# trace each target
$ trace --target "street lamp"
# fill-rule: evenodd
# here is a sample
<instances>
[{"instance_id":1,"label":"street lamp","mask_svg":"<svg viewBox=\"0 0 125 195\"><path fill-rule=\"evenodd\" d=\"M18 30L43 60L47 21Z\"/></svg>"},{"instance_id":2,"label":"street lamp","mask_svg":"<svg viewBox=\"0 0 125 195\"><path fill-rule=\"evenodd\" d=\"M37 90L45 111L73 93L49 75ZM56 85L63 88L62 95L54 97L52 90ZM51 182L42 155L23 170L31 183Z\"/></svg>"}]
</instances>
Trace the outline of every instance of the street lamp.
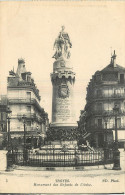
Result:
<instances>
[{"instance_id":1,"label":"street lamp","mask_svg":"<svg viewBox=\"0 0 125 195\"><path fill-rule=\"evenodd\" d=\"M105 143L104 148L106 148L107 150L108 146L107 135L107 127L108 119L109 117L107 113L105 113L103 117L105 124Z\"/></svg>"},{"instance_id":2,"label":"street lamp","mask_svg":"<svg viewBox=\"0 0 125 195\"><path fill-rule=\"evenodd\" d=\"M37 133L39 129L39 128L38 124L37 127L36 126L37 129Z\"/></svg>"},{"instance_id":3,"label":"street lamp","mask_svg":"<svg viewBox=\"0 0 125 195\"><path fill-rule=\"evenodd\" d=\"M23 115L22 120L23 120L24 128L24 147L23 151L24 153L24 160L26 160L26 115Z\"/></svg>"},{"instance_id":4,"label":"street lamp","mask_svg":"<svg viewBox=\"0 0 125 195\"><path fill-rule=\"evenodd\" d=\"M104 149L104 156L105 162L108 160L109 156L109 151L107 137L107 126L108 120L110 117L107 112L105 114L104 112L103 119L105 123L105 130L104 137L105 135Z\"/></svg>"},{"instance_id":5,"label":"street lamp","mask_svg":"<svg viewBox=\"0 0 125 195\"><path fill-rule=\"evenodd\" d=\"M45 143L44 144L45 139L45 133L43 131L41 135L43 142L44 145Z\"/></svg>"},{"instance_id":6,"label":"street lamp","mask_svg":"<svg viewBox=\"0 0 125 195\"><path fill-rule=\"evenodd\" d=\"M113 170L121 170L120 163L120 151L118 149L118 139L117 124L117 116L119 112L119 108L118 105L115 105L113 109L115 117L115 135L114 150L114 163Z\"/></svg>"},{"instance_id":7,"label":"street lamp","mask_svg":"<svg viewBox=\"0 0 125 195\"><path fill-rule=\"evenodd\" d=\"M9 107L8 106L6 113L7 113L8 125L8 151L12 150L11 149L10 136L10 120L12 111L11 111Z\"/></svg>"}]
</instances>

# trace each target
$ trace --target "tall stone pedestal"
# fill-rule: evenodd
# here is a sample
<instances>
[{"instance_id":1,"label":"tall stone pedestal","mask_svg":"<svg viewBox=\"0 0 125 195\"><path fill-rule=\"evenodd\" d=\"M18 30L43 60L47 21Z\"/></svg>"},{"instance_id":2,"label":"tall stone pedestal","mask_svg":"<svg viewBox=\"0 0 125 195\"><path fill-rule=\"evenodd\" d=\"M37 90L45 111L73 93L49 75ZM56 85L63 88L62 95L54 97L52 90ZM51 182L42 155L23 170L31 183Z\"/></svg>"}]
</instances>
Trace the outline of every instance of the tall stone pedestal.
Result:
<instances>
[{"instance_id":1,"label":"tall stone pedestal","mask_svg":"<svg viewBox=\"0 0 125 195\"><path fill-rule=\"evenodd\" d=\"M54 55L53 58L55 58L55 62L53 64L53 72L51 75L51 79L53 88L52 107L52 121L50 125L50 130L49 135L48 137L52 138L53 142L55 140L67 141L66 140L70 141L75 139L75 137L76 129L77 125L75 117L74 102L74 92L75 74L73 70L73 66L70 63L70 58L71 54L70 52L70 48L72 48L72 44L69 37L68 33L64 32L64 26L62 26L62 29L55 41L54 43L54 47L56 50ZM74 136L71 135L74 134Z\"/></svg>"},{"instance_id":2,"label":"tall stone pedestal","mask_svg":"<svg viewBox=\"0 0 125 195\"><path fill-rule=\"evenodd\" d=\"M51 127L59 127L68 128L66 127L72 128L77 127L76 119L75 119L74 100L74 93L73 88L74 90L75 76L75 72L74 74L73 69L70 65L69 61L64 60L63 58L60 58L54 62L53 67L53 72L51 75L51 79L53 87L53 91L52 110L52 120Z\"/></svg>"}]
</instances>

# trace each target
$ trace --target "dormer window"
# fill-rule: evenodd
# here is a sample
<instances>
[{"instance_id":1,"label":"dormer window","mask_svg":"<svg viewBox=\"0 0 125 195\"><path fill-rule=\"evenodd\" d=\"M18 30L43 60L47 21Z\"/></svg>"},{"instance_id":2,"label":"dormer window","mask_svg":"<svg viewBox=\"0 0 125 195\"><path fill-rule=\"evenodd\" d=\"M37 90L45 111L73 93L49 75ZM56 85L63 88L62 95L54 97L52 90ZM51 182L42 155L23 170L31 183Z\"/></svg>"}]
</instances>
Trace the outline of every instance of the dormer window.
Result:
<instances>
[{"instance_id":1,"label":"dormer window","mask_svg":"<svg viewBox=\"0 0 125 195\"><path fill-rule=\"evenodd\" d=\"M97 97L101 97L102 95L102 90L101 89L97 89Z\"/></svg>"},{"instance_id":2,"label":"dormer window","mask_svg":"<svg viewBox=\"0 0 125 195\"><path fill-rule=\"evenodd\" d=\"M102 119L100 117L98 120L98 127L101 128L102 128Z\"/></svg>"},{"instance_id":3,"label":"dormer window","mask_svg":"<svg viewBox=\"0 0 125 195\"><path fill-rule=\"evenodd\" d=\"M114 103L114 107L116 104L119 109L121 108L121 103L119 101L115 101Z\"/></svg>"},{"instance_id":4,"label":"dormer window","mask_svg":"<svg viewBox=\"0 0 125 195\"><path fill-rule=\"evenodd\" d=\"M27 76L27 81L30 82L31 81L31 77L29 76Z\"/></svg>"},{"instance_id":5,"label":"dormer window","mask_svg":"<svg viewBox=\"0 0 125 195\"><path fill-rule=\"evenodd\" d=\"M101 81L101 75L99 74L97 75L96 76L96 81L99 82Z\"/></svg>"},{"instance_id":6,"label":"dormer window","mask_svg":"<svg viewBox=\"0 0 125 195\"><path fill-rule=\"evenodd\" d=\"M22 73L21 75L23 80L26 80L26 73Z\"/></svg>"},{"instance_id":7,"label":"dormer window","mask_svg":"<svg viewBox=\"0 0 125 195\"><path fill-rule=\"evenodd\" d=\"M97 108L96 106L98 113L102 113L102 103L100 102L101 103L97 103Z\"/></svg>"},{"instance_id":8,"label":"dormer window","mask_svg":"<svg viewBox=\"0 0 125 195\"><path fill-rule=\"evenodd\" d=\"M124 82L124 74L120 74L120 83L123 84Z\"/></svg>"}]
</instances>

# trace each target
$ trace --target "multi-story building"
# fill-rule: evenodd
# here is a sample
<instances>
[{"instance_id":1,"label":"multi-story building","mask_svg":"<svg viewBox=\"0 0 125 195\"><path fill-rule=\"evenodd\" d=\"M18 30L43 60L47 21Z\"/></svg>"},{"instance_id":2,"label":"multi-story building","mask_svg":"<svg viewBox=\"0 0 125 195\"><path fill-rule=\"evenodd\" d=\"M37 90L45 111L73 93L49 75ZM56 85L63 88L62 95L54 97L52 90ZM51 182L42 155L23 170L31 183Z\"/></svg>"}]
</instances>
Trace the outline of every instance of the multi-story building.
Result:
<instances>
[{"instance_id":1,"label":"multi-story building","mask_svg":"<svg viewBox=\"0 0 125 195\"><path fill-rule=\"evenodd\" d=\"M6 140L7 134L7 112L6 114L7 108L7 96L3 95L1 95L0 98L0 148L3 148L5 140L4 142L5 138Z\"/></svg>"},{"instance_id":2,"label":"multi-story building","mask_svg":"<svg viewBox=\"0 0 125 195\"><path fill-rule=\"evenodd\" d=\"M86 111L85 110L81 110L80 113L79 121L77 121L78 123L78 127L79 131L81 137L82 136L86 133Z\"/></svg>"},{"instance_id":3,"label":"multi-story building","mask_svg":"<svg viewBox=\"0 0 125 195\"><path fill-rule=\"evenodd\" d=\"M93 145L97 147L101 147L103 146L106 139L107 138L108 143L112 143L114 138L113 138L115 127L115 118L113 109L116 104L119 109L119 113L118 111L117 118L118 136L119 142L124 141L125 131L125 68L122 67L117 64L116 63L116 57L115 50L110 63L110 64L100 71L97 71L92 77L87 87L86 105L84 111L85 115L81 116L80 120L79 122L81 127L82 123L82 119L81 118L85 118L83 120L85 124L84 125L88 134Z\"/></svg>"},{"instance_id":4,"label":"multi-story building","mask_svg":"<svg viewBox=\"0 0 125 195\"><path fill-rule=\"evenodd\" d=\"M25 115L26 119L26 134L27 142L34 142L36 146L38 142L38 137L39 139L42 135L46 136L45 135L48 125L48 115L40 105L40 98L39 91L36 86L32 77L31 76L31 72L27 72L26 70L25 63L24 59L19 59L18 61L18 65L16 73L14 71L10 71L9 73L7 91L8 102L10 109L12 112L12 114L10 122L11 138L14 138L19 140L19 142L23 142L24 128L24 123L23 118Z\"/></svg>"}]
</instances>

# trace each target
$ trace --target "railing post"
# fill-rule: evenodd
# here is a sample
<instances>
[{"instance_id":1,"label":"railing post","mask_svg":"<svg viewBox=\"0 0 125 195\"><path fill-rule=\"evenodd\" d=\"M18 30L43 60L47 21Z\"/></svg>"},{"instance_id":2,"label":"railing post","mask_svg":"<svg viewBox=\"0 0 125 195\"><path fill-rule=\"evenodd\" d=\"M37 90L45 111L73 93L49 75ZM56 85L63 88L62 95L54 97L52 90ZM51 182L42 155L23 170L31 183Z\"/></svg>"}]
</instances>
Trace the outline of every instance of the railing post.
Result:
<instances>
[{"instance_id":1,"label":"railing post","mask_svg":"<svg viewBox=\"0 0 125 195\"><path fill-rule=\"evenodd\" d=\"M54 147L53 150L53 160L55 166L55 162L54 151Z\"/></svg>"},{"instance_id":2,"label":"railing post","mask_svg":"<svg viewBox=\"0 0 125 195\"><path fill-rule=\"evenodd\" d=\"M6 171L13 171L13 155L12 157L13 154L9 151L8 150L7 157L7 167Z\"/></svg>"},{"instance_id":3,"label":"railing post","mask_svg":"<svg viewBox=\"0 0 125 195\"><path fill-rule=\"evenodd\" d=\"M117 125L117 115L119 111L119 109L116 104L115 107L113 109L115 113L115 140L114 145L115 143L114 152L114 156L113 154L114 162L113 170L121 170L120 163L120 151L118 149L118 134L117 130L118 132Z\"/></svg>"},{"instance_id":4,"label":"railing post","mask_svg":"<svg viewBox=\"0 0 125 195\"><path fill-rule=\"evenodd\" d=\"M24 164L27 162L27 154L26 141L26 116L24 114L22 118L23 119L24 127L24 143L23 154L24 162L23 160Z\"/></svg>"},{"instance_id":5,"label":"railing post","mask_svg":"<svg viewBox=\"0 0 125 195\"><path fill-rule=\"evenodd\" d=\"M109 158L109 149L108 148L104 148L104 163L106 164Z\"/></svg>"},{"instance_id":6,"label":"railing post","mask_svg":"<svg viewBox=\"0 0 125 195\"><path fill-rule=\"evenodd\" d=\"M76 150L76 146L75 148L75 166L77 166L77 158L76 154L77 154Z\"/></svg>"},{"instance_id":7,"label":"railing post","mask_svg":"<svg viewBox=\"0 0 125 195\"><path fill-rule=\"evenodd\" d=\"M65 150L64 152L64 168L65 166Z\"/></svg>"},{"instance_id":8,"label":"railing post","mask_svg":"<svg viewBox=\"0 0 125 195\"><path fill-rule=\"evenodd\" d=\"M115 149L113 155L114 163L113 170L121 170L120 163L120 151L118 149L118 144L119 143L115 142Z\"/></svg>"}]
</instances>

